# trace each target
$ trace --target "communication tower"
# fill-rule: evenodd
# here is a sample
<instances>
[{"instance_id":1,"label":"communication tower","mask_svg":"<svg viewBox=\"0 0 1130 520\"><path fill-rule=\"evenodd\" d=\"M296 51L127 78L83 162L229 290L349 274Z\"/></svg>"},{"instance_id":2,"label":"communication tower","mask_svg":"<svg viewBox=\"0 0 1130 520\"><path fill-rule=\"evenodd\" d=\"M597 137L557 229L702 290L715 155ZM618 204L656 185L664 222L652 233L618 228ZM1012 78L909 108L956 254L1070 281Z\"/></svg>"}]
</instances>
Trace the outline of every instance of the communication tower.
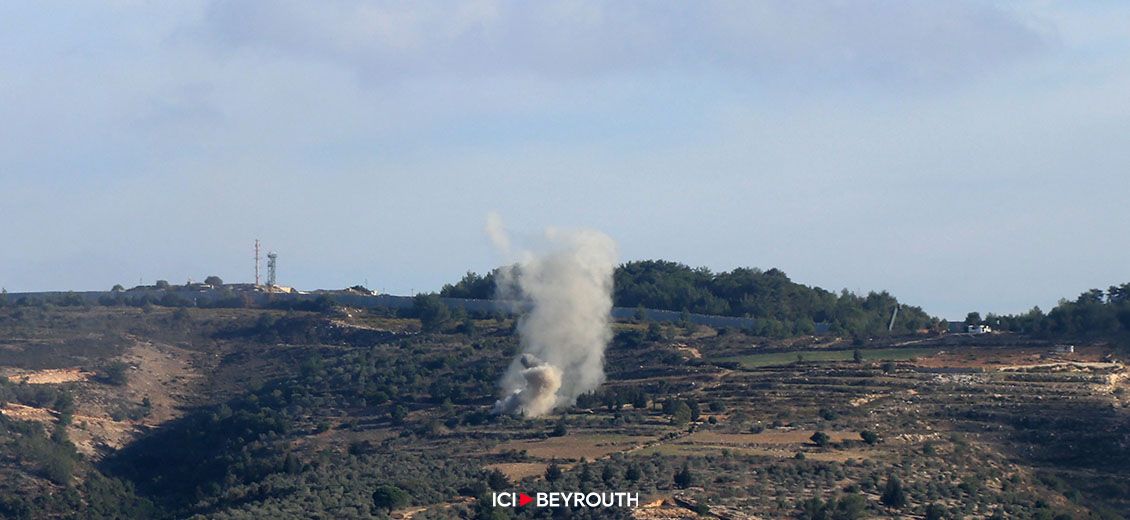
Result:
<instances>
[{"instance_id":1,"label":"communication tower","mask_svg":"<svg viewBox=\"0 0 1130 520\"><path fill-rule=\"evenodd\" d=\"M267 285L272 287L276 285L276 277L277 253L272 251L267 254L268 261L267 262Z\"/></svg>"},{"instance_id":2,"label":"communication tower","mask_svg":"<svg viewBox=\"0 0 1130 520\"><path fill-rule=\"evenodd\" d=\"M257 287L260 283L260 242L258 238L254 242L254 258L255 262L254 275L254 282Z\"/></svg>"}]
</instances>

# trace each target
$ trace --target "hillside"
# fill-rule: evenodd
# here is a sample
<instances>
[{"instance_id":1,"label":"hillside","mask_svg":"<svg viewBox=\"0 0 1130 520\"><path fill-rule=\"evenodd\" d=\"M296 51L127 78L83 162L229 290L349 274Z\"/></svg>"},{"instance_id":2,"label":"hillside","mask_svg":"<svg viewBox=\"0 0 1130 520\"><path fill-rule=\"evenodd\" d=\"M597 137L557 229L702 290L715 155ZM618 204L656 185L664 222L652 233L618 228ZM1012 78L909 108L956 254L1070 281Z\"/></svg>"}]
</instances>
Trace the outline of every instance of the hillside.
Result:
<instances>
[{"instance_id":1,"label":"hillside","mask_svg":"<svg viewBox=\"0 0 1130 520\"><path fill-rule=\"evenodd\" d=\"M480 498L491 489L631 489L662 505L647 509L574 510L576 518L694 517L688 506L776 518L844 508L852 517L921 514L931 505L968 517L1116 516L1130 510L1124 368L1114 348L1103 341L1078 345L1072 354L1051 354L1055 343L1017 335L903 337L866 342L811 336L779 340L693 325L620 322L607 357L608 384L564 414L532 420L490 415L498 378L518 348L510 318L473 316L445 321L427 333L413 316L332 306L322 311L29 305L0 307L0 401L4 402L0 426L0 513L15 518L209 517L214 518L371 518L388 513L372 496L377 489L399 489L392 510L418 518L541 516L536 509L490 509ZM886 505L881 498L895 477L906 504Z\"/></svg>"}]
</instances>

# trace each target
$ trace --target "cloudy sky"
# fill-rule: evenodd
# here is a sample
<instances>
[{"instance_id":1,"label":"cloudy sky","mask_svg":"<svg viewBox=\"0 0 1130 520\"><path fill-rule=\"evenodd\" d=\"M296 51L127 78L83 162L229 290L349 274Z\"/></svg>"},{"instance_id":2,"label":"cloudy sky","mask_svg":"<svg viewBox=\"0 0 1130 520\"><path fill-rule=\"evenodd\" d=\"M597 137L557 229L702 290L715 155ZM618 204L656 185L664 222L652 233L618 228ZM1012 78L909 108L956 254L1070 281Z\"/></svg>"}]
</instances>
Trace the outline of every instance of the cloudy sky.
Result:
<instances>
[{"instance_id":1,"label":"cloudy sky","mask_svg":"<svg viewBox=\"0 0 1130 520\"><path fill-rule=\"evenodd\" d=\"M10 291L101 288L219 275L229 282L251 280L253 239L279 252L279 282L305 289L361 284L398 294L435 289L470 269L483 271L501 261L482 232L487 212L498 211L516 233L534 235L547 226L598 228L618 240L622 260L664 258L719 270L740 266L779 267L797 281L830 289L884 289L941 317L959 317L969 310L1015 312L1130 278L1130 4L1122 2L912 0L705 2L474 1L464 2L162 2L106 1L0 3L0 283Z\"/></svg>"}]
</instances>

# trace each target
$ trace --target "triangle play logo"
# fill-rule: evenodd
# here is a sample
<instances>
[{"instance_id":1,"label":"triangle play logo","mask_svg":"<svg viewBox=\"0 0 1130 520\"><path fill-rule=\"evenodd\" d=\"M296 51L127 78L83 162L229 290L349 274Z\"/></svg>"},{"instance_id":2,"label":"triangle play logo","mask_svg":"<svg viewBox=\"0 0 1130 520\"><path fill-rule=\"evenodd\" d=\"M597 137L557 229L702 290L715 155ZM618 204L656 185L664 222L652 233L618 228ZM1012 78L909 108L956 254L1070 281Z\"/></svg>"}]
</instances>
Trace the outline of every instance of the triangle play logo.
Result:
<instances>
[{"instance_id":1,"label":"triangle play logo","mask_svg":"<svg viewBox=\"0 0 1130 520\"><path fill-rule=\"evenodd\" d=\"M528 504L534 500L530 496L523 492L520 492L519 495L518 506L524 506Z\"/></svg>"}]
</instances>

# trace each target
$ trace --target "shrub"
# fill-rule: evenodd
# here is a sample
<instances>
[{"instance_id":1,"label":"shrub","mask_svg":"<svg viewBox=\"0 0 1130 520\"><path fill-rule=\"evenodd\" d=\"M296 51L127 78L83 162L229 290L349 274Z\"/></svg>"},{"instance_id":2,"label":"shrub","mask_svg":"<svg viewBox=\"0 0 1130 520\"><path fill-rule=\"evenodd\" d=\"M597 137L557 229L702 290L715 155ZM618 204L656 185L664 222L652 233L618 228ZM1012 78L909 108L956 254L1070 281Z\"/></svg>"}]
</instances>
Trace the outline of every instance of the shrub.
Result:
<instances>
[{"instance_id":1,"label":"shrub","mask_svg":"<svg viewBox=\"0 0 1130 520\"><path fill-rule=\"evenodd\" d=\"M109 384L117 386L123 386L128 383L129 375L128 373L129 365L120 361L115 361L103 367L100 375L103 380Z\"/></svg>"},{"instance_id":2,"label":"shrub","mask_svg":"<svg viewBox=\"0 0 1130 520\"><path fill-rule=\"evenodd\" d=\"M375 490L372 495L373 504L376 509L391 512L392 510L406 506L410 501L410 497L407 492L395 486L387 485L382 485Z\"/></svg>"},{"instance_id":3,"label":"shrub","mask_svg":"<svg viewBox=\"0 0 1130 520\"><path fill-rule=\"evenodd\" d=\"M830 438L825 432L821 431L816 431L809 439L819 447L826 447L830 442Z\"/></svg>"}]
</instances>

